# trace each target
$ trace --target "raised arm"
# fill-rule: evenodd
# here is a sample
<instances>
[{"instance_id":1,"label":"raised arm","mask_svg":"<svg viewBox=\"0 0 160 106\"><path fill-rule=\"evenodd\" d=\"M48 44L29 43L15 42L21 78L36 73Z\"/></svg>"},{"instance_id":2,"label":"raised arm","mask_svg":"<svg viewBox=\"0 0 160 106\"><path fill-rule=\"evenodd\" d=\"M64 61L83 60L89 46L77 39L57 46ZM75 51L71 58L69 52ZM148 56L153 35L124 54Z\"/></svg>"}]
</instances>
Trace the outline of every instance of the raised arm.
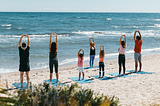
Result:
<instances>
[{"instance_id":1,"label":"raised arm","mask_svg":"<svg viewBox=\"0 0 160 106\"><path fill-rule=\"evenodd\" d=\"M28 37L28 45L30 48L30 40L28 35L26 35L28 34L24 35Z\"/></svg>"},{"instance_id":2,"label":"raised arm","mask_svg":"<svg viewBox=\"0 0 160 106\"><path fill-rule=\"evenodd\" d=\"M49 48L49 52L51 53L51 46L52 38L53 32L50 36Z\"/></svg>"},{"instance_id":3,"label":"raised arm","mask_svg":"<svg viewBox=\"0 0 160 106\"><path fill-rule=\"evenodd\" d=\"M123 35L121 35L119 43L120 46L121 44L121 42Z\"/></svg>"},{"instance_id":4,"label":"raised arm","mask_svg":"<svg viewBox=\"0 0 160 106\"><path fill-rule=\"evenodd\" d=\"M82 49L83 48L81 48L78 53L78 58L79 56L79 54Z\"/></svg>"},{"instance_id":5,"label":"raised arm","mask_svg":"<svg viewBox=\"0 0 160 106\"><path fill-rule=\"evenodd\" d=\"M139 34L141 39L142 39L141 33L138 31Z\"/></svg>"},{"instance_id":6,"label":"raised arm","mask_svg":"<svg viewBox=\"0 0 160 106\"><path fill-rule=\"evenodd\" d=\"M22 46L21 45L22 38L26 35L22 35L20 38L18 47Z\"/></svg>"},{"instance_id":7,"label":"raised arm","mask_svg":"<svg viewBox=\"0 0 160 106\"><path fill-rule=\"evenodd\" d=\"M91 41L92 37L89 38L89 44L91 49Z\"/></svg>"},{"instance_id":8,"label":"raised arm","mask_svg":"<svg viewBox=\"0 0 160 106\"><path fill-rule=\"evenodd\" d=\"M82 48L83 54L84 57L84 50Z\"/></svg>"},{"instance_id":9,"label":"raised arm","mask_svg":"<svg viewBox=\"0 0 160 106\"><path fill-rule=\"evenodd\" d=\"M134 42L136 39L136 32L138 32L138 30L136 30L134 34Z\"/></svg>"},{"instance_id":10,"label":"raised arm","mask_svg":"<svg viewBox=\"0 0 160 106\"><path fill-rule=\"evenodd\" d=\"M103 49L104 56L103 59L105 56L104 45L102 45Z\"/></svg>"},{"instance_id":11,"label":"raised arm","mask_svg":"<svg viewBox=\"0 0 160 106\"><path fill-rule=\"evenodd\" d=\"M54 34L56 37L56 53L58 49L58 41L57 34L54 33Z\"/></svg>"}]
</instances>

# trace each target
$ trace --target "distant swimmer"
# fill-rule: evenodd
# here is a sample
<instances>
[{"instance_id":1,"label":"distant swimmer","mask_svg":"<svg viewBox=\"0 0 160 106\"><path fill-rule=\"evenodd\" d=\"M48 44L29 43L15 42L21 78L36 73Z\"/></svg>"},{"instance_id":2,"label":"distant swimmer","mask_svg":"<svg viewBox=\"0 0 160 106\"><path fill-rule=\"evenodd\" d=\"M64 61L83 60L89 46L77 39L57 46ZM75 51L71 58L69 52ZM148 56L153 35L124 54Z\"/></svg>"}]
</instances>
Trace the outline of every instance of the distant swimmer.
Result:
<instances>
[{"instance_id":1,"label":"distant swimmer","mask_svg":"<svg viewBox=\"0 0 160 106\"><path fill-rule=\"evenodd\" d=\"M102 32L93 32L96 33L102 34Z\"/></svg>"},{"instance_id":2,"label":"distant swimmer","mask_svg":"<svg viewBox=\"0 0 160 106\"><path fill-rule=\"evenodd\" d=\"M99 78L101 78L101 68L103 72L102 77L103 79L104 75L104 72L105 74L104 69L104 58L105 56L104 45L100 45L99 59ZM101 50L101 47L103 47L103 50Z\"/></svg>"},{"instance_id":3,"label":"distant swimmer","mask_svg":"<svg viewBox=\"0 0 160 106\"><path fill-rule=\"evenodd\" d=\"M19 50L20 64L19 64L20 78L21 84L21 88L23 88L23 76L24 72L26 72L27 80L27 88L29 85L29 79L30 81L29 73L30 69L29 60L29 56L30 44L30 40L28 35L26 34L24 35L22 35L19 41L19 47L18 45ZM26 44L24 41L22 44L22 48L21 45L21 41L24 36L27 36L28 38L28 45L26 49Z\"/></svg>"},{"instance_id":4,"label":"distant swimmer","mask_svg":"<svg viewBox=\"0 0 160 106\"><path fill-rule=\"evenodd\" d=\"M80 49L78 53L78 65L79 75L79 79L77 80L80 80L81 74L82 72L83 76L83 81L84 79L84 70L83 66L84 54L84 50L82 49ZM80 53L81 50L83 53Z\"/></svg>"},{"instance_id":5,"label":"distant swimmer","mask_svg":"<svg viewBox=\"0 0 160 106\"><path fill-rule=\"evenodd\" d=\"M141 72L142 63L141 60L141 47L143 42L141 34L137 29L134 34L135 48L134 49L135 53L134 51L135 66L135 72L137 72L138 63L139 61L139 72ZM136 32L140 33L138 34L140 35L136 36Z\"/></svg>"},{"instance_id":6,"label":"distant swimmer","mask_svg":"<svg viewBox=\"0 0 160 106\"><path fill-rule=\"evenodd\" d=\"M89 40L90 50L90 67L93 67L95 55L95 45L94 38L92 36ZM93 41L94 42L91 42L91 38Z\"/></svg>"},{"instance_id":7,"label":"distant swimmer","mask_svg":"<svg viewBox=\"0 0 160 106\"><path fill-rule=\"evenodd\" d=\"M123 77L125 74L125 53L127 45L126 46L126 37L127 36L123 35L120 37L119 47L118 52L119 50L119 56L118 60L119 66L119 75L118 76L122 75L121 74L121 65L123 65ZM125 40L125 41L122 41L122 37L124 36Z\"/></svg>"},{"instance_id":8,"label":"distant swimmer","mask_svg":"<svg viewBox=\"0 0 160 106\"><path fill-rule=\"evenodd\" d=\"M58 60L57 55L58 45L57 34L53 33L55 34L52 33L50 36L49 50L49 61L50 75L50 85L52 81L53 67L54 64L56 76L57 82L58 84ZM56 42L52 42L52 35L55 35L56 37Z\"/></svg>"}]
</instances>

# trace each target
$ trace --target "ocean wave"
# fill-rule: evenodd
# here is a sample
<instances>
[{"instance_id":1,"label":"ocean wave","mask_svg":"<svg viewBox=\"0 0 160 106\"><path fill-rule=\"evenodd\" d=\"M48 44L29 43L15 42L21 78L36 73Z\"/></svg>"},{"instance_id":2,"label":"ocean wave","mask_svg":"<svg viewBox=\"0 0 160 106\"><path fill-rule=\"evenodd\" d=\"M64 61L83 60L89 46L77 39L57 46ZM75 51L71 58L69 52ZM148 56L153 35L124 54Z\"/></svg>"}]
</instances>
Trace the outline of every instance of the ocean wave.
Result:
<instances>
[{"instance_id":1,"label":"ocean wave","mask_svg":"<svg viewBox=\"0 0 160 106\"><path fill-rule=\"evenodd\" d=\"M106 18L106 20L112 20L112 18Z\"/></svg>"},{"instance_id":2,"label":"ocean wave","mask_svg":"<svg viewBox=\"0 0 160 106\"><path fill-rule=\"evenodd\" d=\"M10 24L3 24L5 25L0 25L3 26L13 26Z\"/></svg>"},{"instance_id":3,"label":"ocean wave","mask_svg":"<svg viewBox=\"0 0 160 106\"><path fill-rule=\"evenodd\" d=\"M19 28L17 29L21 29L23 28Z\"/></svg>"},{"instance_id":4,"label":"ocean wave","mask_svg":"<svg viewBox=\"0 0 160 106\"><path fill-rule=\"evenodd\" d=\"M11 29L11 27L7 27L9 28L5 28L7 29Z\"/></svg>"}]
</instances>

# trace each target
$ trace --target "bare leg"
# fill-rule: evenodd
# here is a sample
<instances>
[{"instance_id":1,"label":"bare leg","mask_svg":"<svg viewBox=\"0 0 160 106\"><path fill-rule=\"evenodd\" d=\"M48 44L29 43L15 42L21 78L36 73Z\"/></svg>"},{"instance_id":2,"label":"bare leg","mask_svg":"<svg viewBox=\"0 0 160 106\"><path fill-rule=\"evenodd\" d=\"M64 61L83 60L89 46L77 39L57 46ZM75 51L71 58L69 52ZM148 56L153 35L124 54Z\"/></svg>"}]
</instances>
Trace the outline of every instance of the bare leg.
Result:
<instances>
[{"instance_id":1,"label":"bare leg","mask_svg":"<svg viewBox=\"0 0 160 106\"><path fill-rule=\"evenodd\" d=\"M77 80L80 80L81 74L81 72L79 72L79 79Z\"/></svg>"},{"instance_id":2,"label":"bare leg","mask_svg":"<svg viewBox=\"0 0 160 106\"><path fill-rule=\"evenodd\" d=\"M135 71L133 72L137 72L138 62L135 62Z\"/></svg>"},{"instance_id":3,"label":"bare leg","mask_svg":"<svg viewBox=\"0 0 160 106\"><path fill-rule=\"evenodd\" d=\"M82 72L83 76L83 81L84 79L84 72Z\"/></svg>"},{"instance_id":4,"label":"bare leg","mask_svg":"<svg viewBox=\"0 0 160 106\"><path fill-rule=\"evenodd\" d=\"M23 74L25 73L20 71L20 76L21 88L23 88Z\"/></svg>"},{"instance_id":5,"label":"bare leg","mask_svg":"<svg viewBox=\"0 0 160 106\"><path fill-rule=\"evenodd\" d=\"M56 74L57 84L58 82L58 73L56 73Z\"/></svg>"},{"instance_id":6,"label":"bare leg","mask_svg":"<svg viewBox=\"0 0 160 106\"><path fill-rule=\"evenodd\" d=\"M27 80L27 88L29 86L29 82L30 78L29 75L29 71L26 72Z\"/></svg>"},{"instance_id":7,"label":"bare leg","mask_svg":"<svg viewBox=\"0 0 160 106\"><path fill-rule=\"evenodd\" d=\"M139 63L139 67L140 65L139 72L141 72L141 70L142 64L140 60Z\"/></svg>"},{"instance_id":8,"label":"bare leg","mask_svg":"<svg viewBox=\"0 0 160 106\"><path fill-rule=\"evenodd\" d=\"M52 83L52 74L54 73L50 73L50 83Z\"/></svg>"}]
</instances>

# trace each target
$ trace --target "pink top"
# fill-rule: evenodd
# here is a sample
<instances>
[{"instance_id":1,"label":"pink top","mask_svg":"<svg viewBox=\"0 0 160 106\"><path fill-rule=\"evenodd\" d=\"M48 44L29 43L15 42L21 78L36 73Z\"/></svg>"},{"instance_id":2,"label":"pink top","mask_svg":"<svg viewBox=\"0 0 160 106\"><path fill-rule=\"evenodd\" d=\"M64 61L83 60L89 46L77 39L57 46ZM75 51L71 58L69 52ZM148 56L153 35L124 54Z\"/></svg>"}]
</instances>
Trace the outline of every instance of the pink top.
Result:
<instances>
[{"instance_id":1,"label":"pink top","mask_svg":"<svg viewBox=\"0 0 160 106\"><path fill-rule=\"evenodd\" d=\"M81 57L78 56L78 65L79 67L83 67L83 62L84 56L83 56L81 61Z\"/></svg>"},{"instance_id":2,"label":"pink top","mask_svg":"<svg viewBox=\"0 0 160 106\"><path fill-rule=\"evenodd\" d=\"M99 58L99 61L104 61L104 60L103 56L102 58Z\"/></svg>"},{"instance_id":3,"label":"pink top","mask_svg":"<svg viewBox=\"0 0 160 106\"><path fill-rule=\"evenodd\" d=\"M119 44L119 53L121 54L125 54L126 49L127 45L126 44L124 49L121 44L120 46Z\"/></svg>"}]
</instances>

